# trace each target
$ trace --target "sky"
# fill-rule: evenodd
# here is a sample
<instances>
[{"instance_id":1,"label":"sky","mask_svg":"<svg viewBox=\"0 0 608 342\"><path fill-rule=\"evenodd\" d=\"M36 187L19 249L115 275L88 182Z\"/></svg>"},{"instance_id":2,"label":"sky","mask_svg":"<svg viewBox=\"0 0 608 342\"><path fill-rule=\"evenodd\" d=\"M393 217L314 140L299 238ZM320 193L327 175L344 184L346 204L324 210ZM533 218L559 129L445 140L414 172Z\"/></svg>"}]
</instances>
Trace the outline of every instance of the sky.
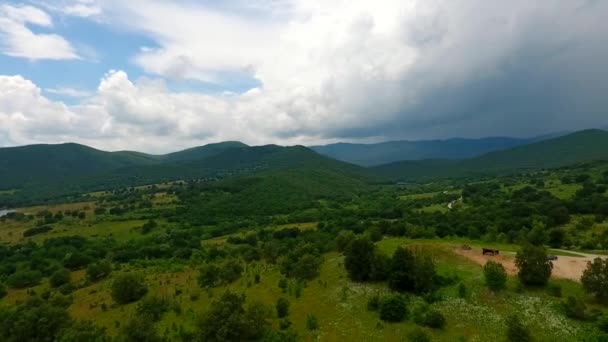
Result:
<instances>
[{"instance_id":1,"label":"sky","mask_svg":"<svg viewBox=\"0 0 608 342\"><path fill-rule=\"evenodd\" d=\"M214 142L236 140L251 144L311 145L338 142L373 142L404 139L411 140L459 137L511 136L524 137L596 127L608 127L608 9L608 0L535 1L439 0L93 0L0 0L0 147L42 143L75 142L106 150L135 150L152 153L163 153Z\"/></svg>"}]
</instances>

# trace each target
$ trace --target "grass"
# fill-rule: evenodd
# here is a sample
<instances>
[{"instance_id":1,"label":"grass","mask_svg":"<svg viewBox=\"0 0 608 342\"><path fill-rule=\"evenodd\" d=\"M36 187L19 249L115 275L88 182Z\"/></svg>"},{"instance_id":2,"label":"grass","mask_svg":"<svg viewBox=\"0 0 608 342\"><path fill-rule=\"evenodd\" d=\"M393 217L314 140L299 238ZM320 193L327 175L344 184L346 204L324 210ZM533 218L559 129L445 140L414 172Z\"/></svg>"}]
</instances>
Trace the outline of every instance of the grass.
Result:
<instances>
[{"instance_id":1,"label":"grass","mask_svg":"<svg viewBox=\"0 0 608 342\"><path fill-rule=\"evenodd\" d=\"M353 283L348 278L343 265L343 256L338 253L326 253L319 278L309 282L298 299L293 291L294 282L290 281L290 289L285 293L277 286L281 276L277 266L264 263L247 264L242 278L231 284L209 290L201 289L196 282L197 273L196 267L173 265L172 271L161 265L155 266L151 264L139 269L137 265L126 266L118 272L143 272L151 294L168 299L179 306L180 310L170 310L156 326L159 333L174 339L177 332L175 327L182 326L187 330L195 329L200 315L208 309L211 303L227 290L246 294L248 302L258 301L273 307L279 297L286 297L291 303L289 319L304 341L322 340L327 341L403 341L403 337L416 326L412 321L391 324L380 321L376 312L366 310L367 300L374 294L389 292L385 283ZM528 289L523 293L515 293L516 279L509 278L509 289L503 293L491 294L484 286L481 266L453 252L454 241L428 240L415 240L399 238L387 238L377 243L379 249L390 255L398 247L404 245L421 250L431 255L437 263L437 273L459 279L456 283L439 290L444 300L432 305L446 316L448 323L444 330L427 330L435 341L455 341L462 337L470 341L501 340L504 333L504 319L509 313L517 311L524 315L526 324L532 328L533 334L538 341L575 340L581 324L567 319L555 310L560 299L548 296L544 290ZM78 319L89 319L106 328L111 335L115 335L123 324L134 314L137 304L115 305L110 294L112 277L94 284L84 284L84 270L72 273L72 281L86 285L73 293L74 303L70 307L71 314ZM551 280L562 286L564 297L570 295L582 296L580 283L562 280ZM26 290L10 290L4 301L11 303L24 300L28 295ZM306 316L312 312L319 318L319 331L309 332L306 327ZM463 299L458 297L457 286L461 282L465 285L469 294ZM38 293L49 287L46 281L33 289ZM256 284L253 279L256 273L260 274L260 283ZM278 329L278 320L273 318L273 326Z\"/></svg>"}]
</instances>

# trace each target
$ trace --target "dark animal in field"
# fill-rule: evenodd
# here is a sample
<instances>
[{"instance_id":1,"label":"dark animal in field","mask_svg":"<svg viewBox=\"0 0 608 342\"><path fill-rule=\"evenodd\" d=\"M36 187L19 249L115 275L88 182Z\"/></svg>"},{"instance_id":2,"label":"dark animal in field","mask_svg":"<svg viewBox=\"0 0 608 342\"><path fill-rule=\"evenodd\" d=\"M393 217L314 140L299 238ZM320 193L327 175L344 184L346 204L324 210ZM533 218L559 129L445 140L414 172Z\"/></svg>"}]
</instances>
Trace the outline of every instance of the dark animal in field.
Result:
<instances>
[{"instance_id":1,"label":"dark animal in field","mask_svg":"<svg viewBox=\"0 0 608 342\"><path fill-rule=\"evenodd\" d=\"M557 260L558 258L557 256L553 255L547 255L547 260L552 261Z\"/></svg>"},{"instance_id":2,"label":"dark animal in field","mask_svg":"<svg viewBox=\"0 0 608 342\"><path fill-rule=\"evenodd\" d=\"M484 255L488 254L489 255L497 255L499 254L499 250L495 249L486 248L482 248L482 254Z\"/></svg>"}]
</instances>

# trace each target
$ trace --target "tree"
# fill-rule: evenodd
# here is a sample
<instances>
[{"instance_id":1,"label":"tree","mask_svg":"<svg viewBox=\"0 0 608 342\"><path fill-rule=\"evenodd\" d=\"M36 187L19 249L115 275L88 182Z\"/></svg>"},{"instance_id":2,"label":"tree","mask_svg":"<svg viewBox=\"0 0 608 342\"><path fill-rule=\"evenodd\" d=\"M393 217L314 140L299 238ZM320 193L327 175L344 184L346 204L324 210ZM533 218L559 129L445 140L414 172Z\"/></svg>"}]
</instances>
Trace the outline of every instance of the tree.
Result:
<instances>
[{"instance_id":1,"label":"tree","mask_svg":"<svg viewBox=\"0 0 608 342\"><path fill-rule=\"evenodd\" d=\"M388 284L391 289L398 291L414 291L416 287L415 280L416 259L413 253L408 249L400 247L394 252L391 262L391 266L388 280Z\"/></svg>"},{"instance_id":2,"label":"tree","mask_svg":"<svg viewBox=\"0 0 608 342\"><path fill-rule=\"evenodd\" d=\"M392 256L390 271L388 277L389 287L394 290L403 292L408 291L419 293L432 291L434 287L434 280L436 277L435 265L433 261L430 257L421 254L417 255L408 249L399 247Z\"/></svg>"},{"instance_id":3,"label":"tree","mask_svg":"<svg viewBox=\"0 0 608 342\"><path fill-rule=\"evenodd\" d=\"M518 275L522 283L526 285L533 285L544 286L548 281L551 275L553 264L547 259L547 255L544 247L525 244L517 253L515 263L519 270Z\"/></svg>"},{"instance_id":4,"label":"tree","mask_svg":"<svg viewBox=\"0 0 608 342\"><path fill-rule=\"evenodd\" d=\"M31 297L23 304L18 305L16 308L5 309L5 312L0 311L0 340L8 342L20 342L24 341L33 342L43 342L54 341L61 331L71 324L70 316L65 308L53 306L37 297Z\"/></svg>"},{"instance_id":5,"label":"tree","mask_svg":"<svg viewBox=\"0 0 608 342\"><path fill-rule=\"evenodd\" d=\"M199 274L197 279L199 286L204 287L213 287L217 286L221 284L220 272L220 268L216 264L212 263L207 263L202 266L199 270Z\"/></svg>"},{"instance_id":6,"label":"tree","mask_svg":"<svg viewBox=\"0 0 608 342\"><path fill-rule=\"evenodd\" d=\"M8 277L6 282L10 287L15 288L24 288L34 286L38 284L42 278L41 272L36 270L21 270L12 274Z\"/></svg>"},{"instance_id":7,"label":"tree","mask_svg":"<svg viewBox=\"0 0 608 342\"><path fill-rule=\"evenodd\" d=\"M153 322L142 317L136 316L123 325L117 338L117 342L162 342L163 340L157 333Z\"/></svg>"},{"instance_id":8,"label":"tree","mask_svg":"<svg viewBox=\"0 0 608 342\"><path fill-rule=\"evenodd\" d=\"M372 268L371 263L374 256L375 246L369 239L363 238L358 238L351 241L346 250L344 264L351 280L358 281L365 281L369 280Z\"/></svg>"},{"instance_id":9,"label":"tree","mask_svg":"<svg viewBox=\"0 0 608 342\"><path fill-rule=\"evenodd\" d=\"M199 330L200 339L203 341L239 341L252 340L261 338L270 326L270 311L264 305L257 303L253 303L245 310L244 306L245 301L245 297L229 292L225 292L219 300L213 302L208 310L202 318Z\"/></svg>"},{"instance_id":10,"label":"tree","mask_svg":"<svg viewBox=\"0 0 608 342\"><path fill-rule=\"evenodd\" d=\"M508 341L513 342L528 342L532 340L528 328L524 326L516 315L512 315L508 317L506 322L507 326L507 331L506 333Z\"/></svg>"},{"instance_id":11,"label":"tree","mask_svg":"<svg viewBox=\"0 0 608 342\"><path fill-rule=\"evenodd\" d=\"M502 290L506 287L507 275L504 267L502 264L492 261L488 261L484 267L484 274L486 286L491 290L495 292Z\"/></svg>"},{"instance_id":12,"label":"tree","mask_svg":"<svg viewBox=\"0 0 608 342\"><path fill-rule=\"evenodd\" d=\"M91 321L82 321L78 320L73 323L69 328L63 330L58 337L56 341L59 342L109 342L110 340L108 336L106 335L105 330L97 326Z\"/></svg>"},{"instance_id":13,"label":"tree","mask_svg":"<svg viewBox=\"0 0 608 342\"><path fill-rule=\"evenodd\" d=\"M586 292L593 294L598 299L602 301L608 300L608 259L603 259L598 257L593 260L593 262L588 262L585 270L581 278L581 282Z\"/></svg>"},{"instance_id":14,"label":"tree","mask_svg":"<svg viewBox=\"0 0 608 342\"><path fill-rule=\"evenodd\" d=\"M379 251L375 251L375 252L371 261L371 269L369 277L371 281L383 281L387 279L389 275L391 266L391 259L385 254Z\"/></svg>"},{"instance_id":15,"label":"tree","mask_svg":"<svg viewBox=\"0 0 608 342\"><path fill-rule=\"evenodd\" d=\"M319 275L320 269L322 262L321 258L310 254L305 254L298 258L293 266L291 271L291 275L297 279L306 280L311 280L315 278Z\"/></svg>"},{"instance_id":16,"label":"tree","mask_svg":"<svg viewBox=\"0 0 608 342\"><path fill-rule=\"evenodd\" d=\"M279 318L283 318L288 316L289 314L289 308L290 304L288 300L282 297L277 300L276 306L277 316Z\"/></svg>"},{"instance_id":17,"label":"tree","mask_svg":"<svg viewBox=\"0 0 608 342\"><path fill-rule=\"evenodd\" d=\"M534 221L532 227L530 231L527 235L527 241L532 244L536 246L543 246L548 240L545 224L539 221Z\"/></svg>"},{"instance_id":18,"label":"tree","mask_svg":"<svg viewBox=\"0 0 608 342\"><path fill-rule=\"evenodd\" d=\"M112 264L107 260L103 260L96 263L92 263L87 266L86 273L87 279L90 281L96 281L103 278L107 276L111 273L112 269Z\"/></svg>"},{"instance_id":19,"label":"tree","mask_svg":"<svg viewBox=\"0 0 608 342\"><path fill-rule=\"evenodd\" d=\"M350 230L344 230L339 232L335 240L338 250L342 252L346 250L351 241L355 239L355 234Z\"/></svg>"},{"instance_id":20,"label":"tree","mask_svg":"<svg viewBox=\"0 0 608 342\"><path fill-rule=\"evenodd\" d=\"M136 311L139 316L147 320L154 322L158 322L162 317L165 312L169 310L169 302L167 299L151 295L143 299L137 306Z\"/></svg>"},{"instance_id":21,"label":"tree","mask_svg":"<svg viewBox=\"0 0 608 342\"><path fill-rule=\"evenodd\" d=\"M61 268L53 273L50 277L49 280L51 286L55 288L59 287L70 282L71 276L70 271L64 268Z\"/></svg>"},{"instance_id":22,"label":"tree","mask_svg":"<svg viewBox=\"0 0 608 342\"><path fill-rule=\"evenodd\" d=\"M147 288L142 277L140 275L132 273L125 273L117 276L114 280L111 287L111 294L113 299L119 304L125 304L137 301L147 293Z\"/></svg>"},{"instance_id":23,"label":"tree","mask_svg":"<svg viewBox=\"0 0 608 342\"><path fill-rule=\"evenodd\" d=\"M385 321L392 322L400 322L404 320L408 315L408 311L407 306L405 300L401 295L397 294L384 296L380 303L380 318Z\"/></svg>"}]
</instances>

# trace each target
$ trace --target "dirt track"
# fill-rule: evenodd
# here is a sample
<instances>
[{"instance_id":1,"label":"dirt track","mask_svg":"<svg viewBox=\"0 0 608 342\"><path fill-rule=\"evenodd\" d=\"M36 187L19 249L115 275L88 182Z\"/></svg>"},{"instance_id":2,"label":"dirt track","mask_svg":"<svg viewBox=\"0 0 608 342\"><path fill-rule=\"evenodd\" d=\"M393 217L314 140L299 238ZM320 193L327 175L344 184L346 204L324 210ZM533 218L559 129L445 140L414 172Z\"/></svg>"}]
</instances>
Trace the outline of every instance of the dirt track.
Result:
<instances>
[{"instance_id":1,"label":"dirt track","mask_svg":"<svg viewBox=\"0 0 608 342\"><path fill-rule=\"evenodd\" d=\"M587 262L599 256L595 255L579 253L584 257L558 256L558 260L553 261L553 266L552 277L554 277L579 281L583 273L587 266ZM487 261L492 260L501 263L505 268L508 274L514 275L518 272L514 262L515 253L511 252L503 252L503 254L498 256L482 255L480 248L474 248L470 250L464 250L460 248L455 248L455 252L481 265L485 265Z\"/></svg>"}]
</instances>

